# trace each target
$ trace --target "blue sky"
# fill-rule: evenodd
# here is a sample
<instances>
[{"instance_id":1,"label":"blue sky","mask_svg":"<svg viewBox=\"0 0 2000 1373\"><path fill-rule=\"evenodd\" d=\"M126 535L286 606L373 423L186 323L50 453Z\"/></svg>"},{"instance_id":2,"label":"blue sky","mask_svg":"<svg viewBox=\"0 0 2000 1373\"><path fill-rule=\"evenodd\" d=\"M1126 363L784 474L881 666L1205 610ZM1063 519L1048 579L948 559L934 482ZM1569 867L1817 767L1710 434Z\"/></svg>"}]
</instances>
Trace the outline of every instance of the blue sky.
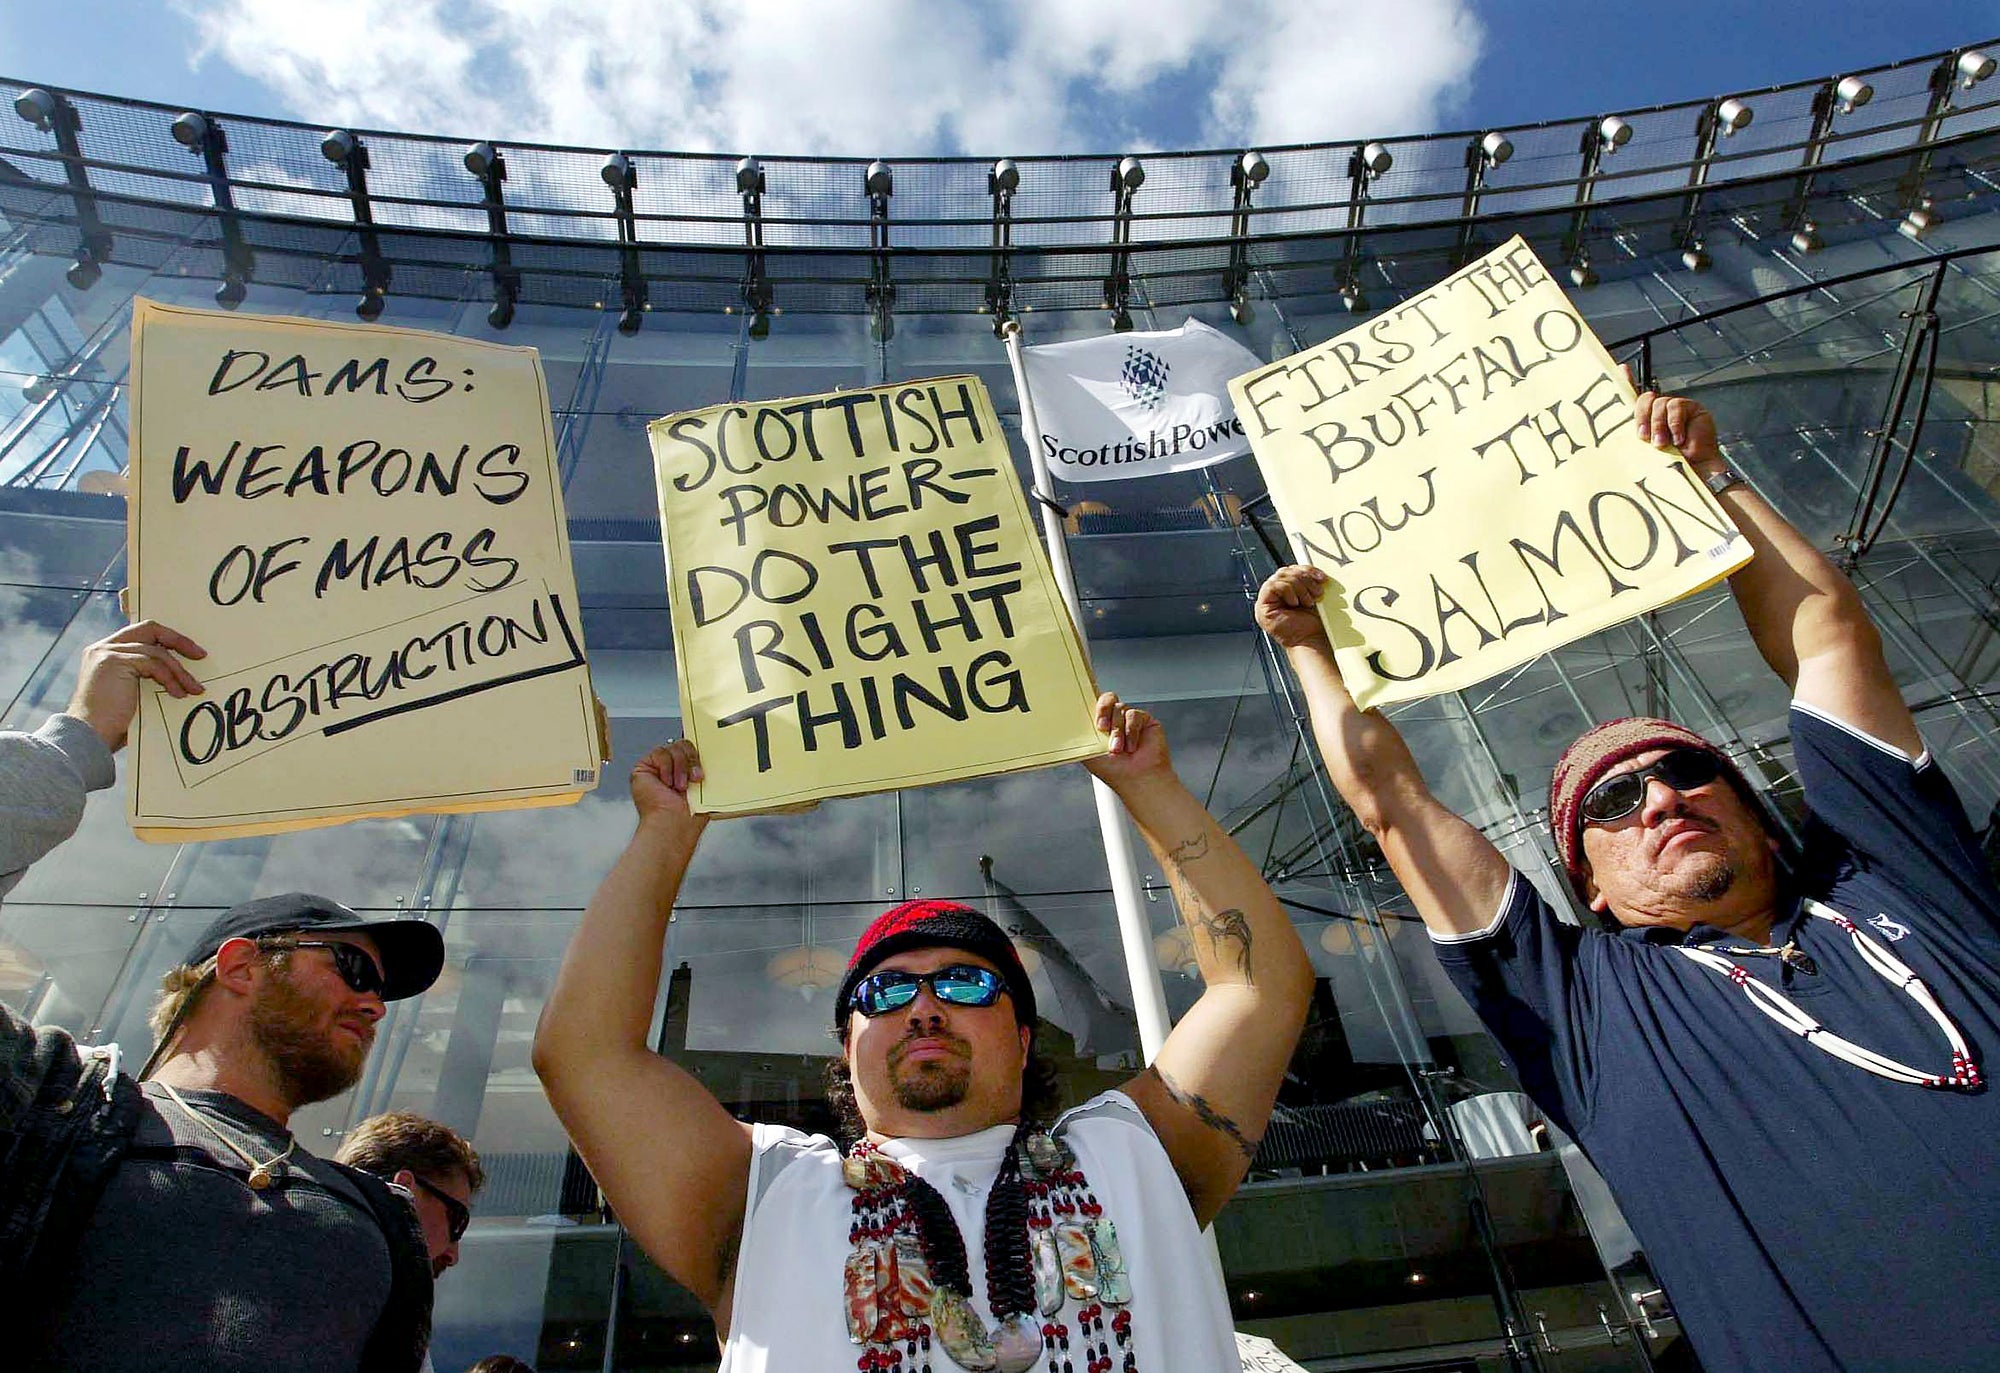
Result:
<instances>
[{"instance_id":1,"label":"blue sky","mask_svg":"<svg viewBox=\"0 0 2000 1373\"><path fill-rule=\"evenodd\" d=\"M1609 6L1598 0L1150 0L1142 5L1066 0L164 0L65 0L0 8L0 74L219 110L463 136L700 151L882 155L1026 153L1269 144L1525 123L1789 82L2000 36L2000 0L1841 0Z\"/></svg>"}]
</instances>

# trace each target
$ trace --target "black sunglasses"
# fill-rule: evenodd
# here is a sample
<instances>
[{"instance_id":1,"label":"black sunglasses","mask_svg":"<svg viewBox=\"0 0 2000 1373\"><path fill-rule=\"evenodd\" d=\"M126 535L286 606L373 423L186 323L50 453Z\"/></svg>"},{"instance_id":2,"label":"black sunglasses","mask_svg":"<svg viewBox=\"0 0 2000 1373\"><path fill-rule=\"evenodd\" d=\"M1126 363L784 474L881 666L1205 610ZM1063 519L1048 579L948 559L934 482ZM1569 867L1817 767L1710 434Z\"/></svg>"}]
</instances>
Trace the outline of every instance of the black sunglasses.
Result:
<instances>
[{"instance_id":1,"label":"black sunglasses","mask_svg":"<svg viewBox=\"0 0 2000 1373\"><path fill-rule=\"evenodd\" d=\"M454 1243L460 1241L469 1226L471 1218L470 1208L463 1202L436 1186L419 1175L411 1173L413 1180L443 1206L446 1212L449 1238Z\"/></svg>"},{"instance_id":2,"label":"black sunglasses","mask_svg":"<svg viewBox=\"0 0 2000 1373\"><path fill-rule=\"evenodd\" d=\"M356 993L385 996L386 986L381 970L367 952L358 946L337 941L286 940L285 944L290 947L326 949L331 953L337 973L348 987Z\"/></svg>"},{"instance_id":3,"label":"black sunglasses","mask_svg":"<svg viewBox=\"0 0 2000 1373\"><path fill-rule=\"evenodd\" d=\"M1607 823L1631 814L1643 804L1648 779L1656 777L1676 791L1687 791L1714 781L1721 773L1721 762L1713 753L1693 748L1677 748L1668 752L1647 767L1602 779L1585 794L1579 806L1580 816L1586 822Z\"/></svg>"},{"instance_id":4,"label":"black sunglasses","mask_svg":"<svg viewBox=\"0 0 2000 1373\"><path fill-rule=\"evenodd\" d=\"M951 965L933 972L917 973L901 970L885 970L866 977L857 985L850 999L851 1008L870 1018L898 1010L912 1003L923 988L928 987L937 1000L952 1005L983 1008L992 1006L1006 989L1003 979L992 969L971 965Z\"/></svg>"}]
</instances>

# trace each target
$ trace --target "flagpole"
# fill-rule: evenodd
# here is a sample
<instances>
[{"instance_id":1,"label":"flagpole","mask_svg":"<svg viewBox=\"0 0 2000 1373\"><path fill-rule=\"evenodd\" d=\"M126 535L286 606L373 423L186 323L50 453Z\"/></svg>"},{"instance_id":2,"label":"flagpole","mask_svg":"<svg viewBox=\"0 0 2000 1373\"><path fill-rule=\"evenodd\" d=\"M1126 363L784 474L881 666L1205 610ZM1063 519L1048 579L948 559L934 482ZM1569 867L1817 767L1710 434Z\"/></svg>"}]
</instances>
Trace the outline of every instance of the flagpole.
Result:
<instances>
[{"instance_id":1,"label":"flagpole","mask_svg":"<svg viewBox=\"0 0 2000 1373\"><path fill-rule=\"evenodd\" d=\"M1153 950L1151 927L1140 892L1140 878L1121 803L1108 786L1093 776L1091 782L1144 1058L1149 1064L1157 1057L1170 1029L1162 981ZM1022 357L1019 320L1008 319L1001 328L1020 404L1022 431L1029 453L1051 565L1088 661L1089 646L1061 520L1056 506L1039 424Z\"/></svg>"}]
</instances>

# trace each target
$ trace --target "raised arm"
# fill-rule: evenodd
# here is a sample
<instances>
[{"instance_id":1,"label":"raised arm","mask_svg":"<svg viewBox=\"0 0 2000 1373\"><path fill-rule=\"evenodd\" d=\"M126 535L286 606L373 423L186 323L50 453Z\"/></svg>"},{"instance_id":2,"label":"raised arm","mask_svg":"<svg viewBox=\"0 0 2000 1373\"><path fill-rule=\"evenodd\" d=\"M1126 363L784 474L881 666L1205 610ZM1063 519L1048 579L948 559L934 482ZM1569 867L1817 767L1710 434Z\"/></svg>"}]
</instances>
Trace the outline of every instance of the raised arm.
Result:
<instances>
[{"instance_id":1,"label":"raised arm","mask_svg":"<svg viewBox=\"0 0 2000 1373\"><path fill-rule=\"evenodd\" d=\"M1377 711L1359 711L1345 686L1316 607L1328 584L1327 574L1313 567L1289 566L1273 574L1260 590L1255 613L1260 626L1283 648L1303 688L1313 731L1326 769L1337 790L1378 844L1430 932L1449 937L1481 929L1494 922L1510 878L1509 864L1479 830L1445 807L1431 792L1400 733Z\"/></svg>"},{"instance_id":2,"label":"raised arm","mask_svg":"<svg viewBox=\"0 0 2000 1373\"><path fill-rule=\"evenodd\" d=\"M1800 701L1916 757L1923 747L1917 728L1885 661L1879 635L1851 582L1749 485L1739 482L1720 492L1717 499L1755 550L1752 560L1730 578L1731 589L1759 652ZM1704 479L1726 468L1712 419L1706 409L1689 399L1646 392L1637 398L1636 423L1641 440L1676 452Z\"/></svg>"},{"instance_id":3,"label":"raised arm","mask_svg":"<svg viewBox=\"0 0 2000 1373\"><path fill-rule=\"evenodd\" d=\"M556 1113L613 1209L649 1256L707 1306L721 1332L728 1329L731 1282L743 1220L751 1147L750 1127L732 1117L694 1077L653 1051L647 1040L670 913L706 821L689 813L686 790L701 772L692 744L681 741L650 751L632 772L631 789L639 821L628 847L595 893L570 944L537 1028L532 1060Z\"/></svg>"},{"instance_id":4,"label":"raised arm","mask_svg":"<svg viewBox=\"0 0 2000 1373\"><path fill-rule=\"evenodd\" d=\"M1163 728L1145 711L1127 708L1109 693L1098 702L1098 729L1110 736L1110 751L1085 765L1119 795L1169 879L1206 989L1172 1031L1155 1061L1126 1087L1164 1144L1200 1224L1207 1225L1233 1194L1250 1164L1304 1022L1313 987L1312 967L1286 914L1255 867L1173 772Z\"/></svg>"}]
</instances>

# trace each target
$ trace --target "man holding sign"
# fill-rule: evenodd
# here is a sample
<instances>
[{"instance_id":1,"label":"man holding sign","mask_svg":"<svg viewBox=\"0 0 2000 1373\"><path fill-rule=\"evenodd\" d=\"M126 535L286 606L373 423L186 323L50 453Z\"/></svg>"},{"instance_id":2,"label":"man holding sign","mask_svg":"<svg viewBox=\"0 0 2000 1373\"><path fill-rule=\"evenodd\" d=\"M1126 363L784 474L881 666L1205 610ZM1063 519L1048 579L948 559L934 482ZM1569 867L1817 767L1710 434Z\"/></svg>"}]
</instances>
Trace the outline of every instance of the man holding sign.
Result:
<instances>
[{"instance_id":1,"label":"man holding sign","mask_svg":"<svg viewBox=\"0 0 2000 1373\"><path fill-rule=\"evenodd\" d=\"M1727 1370L1990 1369L2000 1365L2000 1273L1990 1227L2000 1208L2000 1177L1990 1165L2000 1106L1983 1085L1977 1056L2000 1043L2000 901L1959 802L1922 743L1855 588L1724 463L1709 414L1694 402L1646 393L1637 402L1637 437L1678 454L1713 491L1755 552L1730 583L1758 651L1794 691L1790 730L1810 812L1802 853L1790 860L1744 778L1715 745L1667 720L1614 720L1577 739L1554 768L1549 815L1576 896L1607 926L1601 933L1568 926L1483 835L1432 796L1400 734L1376 712L1356 709L1317 607L1331 580L1318 568L1286 567L1263 585L1256 614L1300 674L1326 767L1345 799L1373 835L1428 926L1444 967L1508 1052L1525 1087L1606 1174L1709 1373ZM1897 1237L1893 1260L1873 1261L1883 1234Z\"/></svg>"},{"instance_id":2,"label":"man holding sign","mask_svg":"<svg viewBox=\"0 0 2000 1373\"><path fill-rule=\"evenodd\" d=\"M733 1119L702 1084L647 1043L669 913L708 819L693 807L691 789L710 778L689 741L651 751L632 773L638 832L586 911L537 1030L534 1059L551 1101L613 1207L650 1256L702 1301L726 1337L722 1367L731 1371L850 1367L866 1370L1215 1369L1236 1366L1226 1299L1199 1237L1245 1175L1304 1020L1314 975L1290 923L1256 869L1173 773L1162 726L1108 694L1096 706L1100 750L1084 765L1118 795L1168 874L1207 987L1145 1072L1049 1124L1044 1067L1034 1055L1035 993L1011 942L993 921L953 901L913 901L884 914L860 938L835 1007L844 1085L864 1133L845 1153L827 1138Z\"/></svg>"}]
</instances>

